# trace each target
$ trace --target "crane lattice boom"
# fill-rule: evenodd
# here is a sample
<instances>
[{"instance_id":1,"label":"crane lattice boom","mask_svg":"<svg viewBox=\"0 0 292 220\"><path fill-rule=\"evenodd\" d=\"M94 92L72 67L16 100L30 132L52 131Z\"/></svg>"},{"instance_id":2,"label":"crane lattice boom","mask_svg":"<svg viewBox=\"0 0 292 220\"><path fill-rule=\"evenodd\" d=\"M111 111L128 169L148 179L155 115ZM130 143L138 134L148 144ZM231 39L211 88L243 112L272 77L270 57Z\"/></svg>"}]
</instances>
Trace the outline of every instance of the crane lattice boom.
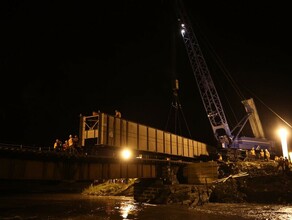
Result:
<instances>
[{"instance_id":1,"label":"crane lattice boom","mask_svg":"<svg viewBox=\"0 0 292 220\"><path fill-rule=\"evenodd\" d=\"M214 133L216 139L222 143L223 147L230 144L231 138L231 132L224 113L223 108L211 76L207 65L202 53L196 37L192 29L192 26L184 8L182 2L178 1L177 4L178 19L181 33L187 52L190 62L196 81L206 112Z\"/></svg>"}]
</instances>

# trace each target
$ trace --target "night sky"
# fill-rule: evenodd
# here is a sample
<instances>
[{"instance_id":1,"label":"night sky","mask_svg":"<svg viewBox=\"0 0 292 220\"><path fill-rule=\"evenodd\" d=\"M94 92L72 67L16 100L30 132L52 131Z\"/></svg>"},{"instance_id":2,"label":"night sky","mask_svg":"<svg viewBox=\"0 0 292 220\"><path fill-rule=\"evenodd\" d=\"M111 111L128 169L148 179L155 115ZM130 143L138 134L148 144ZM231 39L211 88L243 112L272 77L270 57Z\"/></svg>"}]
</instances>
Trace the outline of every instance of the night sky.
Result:
<instances>
[{"instance_id":1,"label":"night sky","mask_svg":"<svg viewBox=\"0 0 292 220\"><path fill-rule=\"evenodd\" d=\"M174 12L169 1L145 1L123 0L121 1L68 1L9 1L1 4L1 75L0 142L41 146L51 146L57 137L64 141L71 134L78 134L79 114L90 115L94 109L113 115L115 109L121 110L123 118L163 130L167 129L171 130L174 118L169 112L175 110L170 107L173 100L172 81L175 76L180 82L179 98L187 125L181 117L181 135L188 137L187 126L193 139L212 144L214 140L210 124L207 118L182 40L179 35ZM222 70L217 64L219 59L224 68L233 78L246 98L254 98L265 133L268 138L278 141L274 129L286 125L271 112L270 108L288 122L292 124L291 83L292 62L291 43L291 16L289 4L266 2L255 5L254 1L185 1L192 24L222 102L229 125L231 128L244 116L244 109L239 96L233 91Z\"/></svg>"}]
</instances>

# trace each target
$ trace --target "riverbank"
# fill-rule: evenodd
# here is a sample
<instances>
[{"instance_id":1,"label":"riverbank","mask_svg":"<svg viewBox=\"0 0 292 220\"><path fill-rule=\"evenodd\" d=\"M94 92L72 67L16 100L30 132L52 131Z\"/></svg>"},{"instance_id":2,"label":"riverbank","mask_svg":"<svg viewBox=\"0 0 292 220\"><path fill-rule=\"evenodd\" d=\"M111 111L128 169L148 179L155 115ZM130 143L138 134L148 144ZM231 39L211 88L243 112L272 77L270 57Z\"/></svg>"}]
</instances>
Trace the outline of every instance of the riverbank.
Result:
<instances>
[{"instance_id":1,"label":"riverbank","mask_svg":"<svg viewBox=\"0 0 292 220\"><path fill-rule=\"evenodd\" d=\"M250 161L246 162L240 162L228 163L222 162L217 165L221 175L219 179L210 184L201 185L181 184L166 185L156 179L153 183L147 185L148 189L151 188L151 192L155 191L150 199L139 196L143 193L140 189L139 195L134 195L134 184L137 189L139 182L137 179L132 179L127 182L115 182L109 181L93 186L93 185L83 191L84 194L101 196L112 195L118 195L133 196L140 202L147 202L155 204L182 204L194 207L208 203L263 203L288 204L292 204L292 176L290 171L284 171L278 168L278 163L275 161ZM144 187L144 191L147 189Z\"/></svg>"},{"instance_id":2,"label":"riverbank","mask_svg":"<svg viewBox=\"0 0 292 220\"><path fill-rule=\"evenodd\" d=\"M129 178L131 179L119 179L116 181L111 179L103 182L92 184L88 187L83 190L82 194L86 195L97 196L128 196L133 197L134 193L134 187L135 181L138 179L134 178Z\"/></svg>"}]
</instances>

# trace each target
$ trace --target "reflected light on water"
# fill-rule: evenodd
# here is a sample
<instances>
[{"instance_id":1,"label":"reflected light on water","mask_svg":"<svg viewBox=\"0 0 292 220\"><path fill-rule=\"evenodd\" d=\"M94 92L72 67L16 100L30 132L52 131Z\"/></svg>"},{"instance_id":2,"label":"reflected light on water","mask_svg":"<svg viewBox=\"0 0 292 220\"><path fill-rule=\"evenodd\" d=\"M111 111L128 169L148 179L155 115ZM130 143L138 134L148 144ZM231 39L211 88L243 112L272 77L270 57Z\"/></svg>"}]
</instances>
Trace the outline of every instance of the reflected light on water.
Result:
<instances>
[{"instance_id":1,"label":"reflected light on water","mask_svg":"<svg viewBox=\"0 0 292 220\"><path fill-rule=\"evenodd\" d=\"M132 213L137 211L137 210L134 204L128 203L121 203L120 205L120 209L121 217L122 215L123 219L127 219L129 214L133 214Z\"/></svg>"}]
</instances>

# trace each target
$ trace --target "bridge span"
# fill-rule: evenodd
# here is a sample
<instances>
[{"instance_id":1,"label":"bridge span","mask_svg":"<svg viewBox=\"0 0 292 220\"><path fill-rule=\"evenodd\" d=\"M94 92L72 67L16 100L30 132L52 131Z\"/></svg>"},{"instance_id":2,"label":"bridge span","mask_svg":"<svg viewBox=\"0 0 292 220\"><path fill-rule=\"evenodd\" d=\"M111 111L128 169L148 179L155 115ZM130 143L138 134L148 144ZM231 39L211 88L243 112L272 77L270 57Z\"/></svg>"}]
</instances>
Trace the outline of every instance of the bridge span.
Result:
<instances>
[{"instance_id":1,"label":"bridge span","mask_svg":"<svg viewBox=\"0 0 292 220\"><path fill-rule=\"evenodd\" d=\"M70 187L66 186L66 190L73 186L78 187L78 183L83 185L76 190L81 190L84 186L92 184L96 180L101 180L127 178L152 179L161 179L166 182L179 181L177 182L185 181L189 183L205 183L215 179L217 175L216 163L202 163L187 161L166 159L144 158L139 157L125 161L120 158L94 155L89 155L83 154L79 155L66 152L58 152L42 149L29 149L22 147L0 146L0 191L15 191L21 189L27 191L39 189L43 190L49 186L55 189L62 183L71 183ZM196 164L195 170L191 167Z\"/></svg>"},{"instance_id":2,"label":"bridge span","mask_svg":"<svg viewBox=\"0 0 292 220\"><path fill-rule=\"evenodd\" d=\"M86 181L92 181L98 179L129 178L156 178L161 176L163 172L163 167L171 165L183 166L191 162L164 159L160 159L135 157L126 161L118 157L104 156L105 152L101 155L78 154L65 152L58 152L40 149L29 149L17 147L12 148L8 147L0 146L0 162L1 166L0 173L0 179L19 180L63 180ZM98 149L94 151L98 153Z\"/></svg>"},{"instance_id":3,"label":"bridge span","mask_svg":"<svg viewBox=\"0 0 292 220\"><path fill-rule=\"evenodd\" d=\"M48 182L57 181L92 182L95 180L106 179L131 178L158 178L163 179L176 178L187 179L190 183L191 172L187 168L200 162L210 160L210 154L214 153L214 148L206 144L167 132L102 113L91 116L81 116L80 121L79 145L82 149L82 153L64 152L57 152L49 148L30 148L22 146L12 146L0 145L0 177L1 183L11 183L11 181L44 181ZM124 160L119 156L119 152L125 147L129 149L133 152L133 157L128 160ZM211 167L213 178L215 168L214 163Z\"/></svg>"},{"instance_id":4,"label":"bridge span","mask_svg":"<svg viewBox=\"0 0 292 220\"><path fill-rule=\"evenodd\" d=\"M80 116L80 126L79 130L80 144L82 146L96 146L117 149L125 148L126 147L136 152L136 156L141 155L148 157L158 157L162 154L162 158L168 157L169 158L179 158L185 160L193 160L202 156L208 156L212 153L214 153L214 147L202 142L198 141L152 127L113 116L105 113L100 112L89 116Z\"/></svg>"}]
</instances>

